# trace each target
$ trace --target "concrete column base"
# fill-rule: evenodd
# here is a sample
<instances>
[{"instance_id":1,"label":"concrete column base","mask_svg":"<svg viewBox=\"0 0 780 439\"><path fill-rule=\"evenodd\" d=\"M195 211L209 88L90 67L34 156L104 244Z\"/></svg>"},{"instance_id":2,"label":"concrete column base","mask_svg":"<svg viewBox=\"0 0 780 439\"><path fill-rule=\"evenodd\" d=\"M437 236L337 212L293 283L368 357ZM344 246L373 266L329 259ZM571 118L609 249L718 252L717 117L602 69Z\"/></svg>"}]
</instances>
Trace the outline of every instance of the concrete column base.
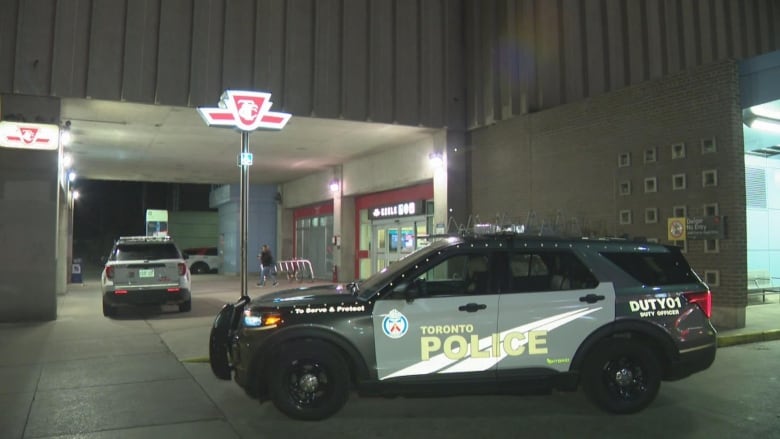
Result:
<instances>
[{"instance_id":1,"label":"concrete column base","mask_svg":"<svg viewBox=\"0 0 780 439\"><path fill-rule=\"evenodd\" d=\"M746 327L746 310L745 306L739 307L718 306L713 308L711 320L716 329L738 329Z\"/></svg>"}]
</instances>

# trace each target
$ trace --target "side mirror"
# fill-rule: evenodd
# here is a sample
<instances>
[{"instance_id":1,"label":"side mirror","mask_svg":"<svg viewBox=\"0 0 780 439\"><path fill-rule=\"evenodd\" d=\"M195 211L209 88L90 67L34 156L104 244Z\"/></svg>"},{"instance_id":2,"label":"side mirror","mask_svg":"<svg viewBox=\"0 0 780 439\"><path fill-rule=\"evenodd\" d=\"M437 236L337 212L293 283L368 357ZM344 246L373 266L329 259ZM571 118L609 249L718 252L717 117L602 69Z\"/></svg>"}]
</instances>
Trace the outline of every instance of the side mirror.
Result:
<instances>
[{"instance_id":1,"label":"side mirror","mask_svg":"<svg viewBox=\"0 0 780 439\"><path fill-rule=\"evenodd\" d=\"M404 292L404 296L407 303L412 303L416 299L420 297L425 297L427 294L426 283L425 279L421 278L417 278L412 281L412 283L408 284Z\"/></svg>"}]
</instances>

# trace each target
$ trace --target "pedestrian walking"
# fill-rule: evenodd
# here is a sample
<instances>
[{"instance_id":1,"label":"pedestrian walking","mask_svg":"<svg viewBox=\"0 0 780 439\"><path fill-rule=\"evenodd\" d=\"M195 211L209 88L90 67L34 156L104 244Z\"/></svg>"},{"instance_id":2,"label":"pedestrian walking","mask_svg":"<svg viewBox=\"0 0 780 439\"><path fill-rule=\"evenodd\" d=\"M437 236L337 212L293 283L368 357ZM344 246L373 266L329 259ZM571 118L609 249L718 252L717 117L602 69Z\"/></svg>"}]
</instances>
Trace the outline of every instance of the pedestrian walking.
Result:
<instances>
[{"instance_id":1,"label":"pedestrian walking","mask_svg":"<svg viewBox=\"0 0 780 439\"><path fill-rule=\"evenodd\" d=\"M274 259L270 247L266 244L261 246L261 251L257 258L260 260L260 278L257 285L262 287L265 286L265 281L270 278L272 281L272 285L275 286L278 284L276 277L276 272L274 264Z\"/></svg>"}]
</instances>

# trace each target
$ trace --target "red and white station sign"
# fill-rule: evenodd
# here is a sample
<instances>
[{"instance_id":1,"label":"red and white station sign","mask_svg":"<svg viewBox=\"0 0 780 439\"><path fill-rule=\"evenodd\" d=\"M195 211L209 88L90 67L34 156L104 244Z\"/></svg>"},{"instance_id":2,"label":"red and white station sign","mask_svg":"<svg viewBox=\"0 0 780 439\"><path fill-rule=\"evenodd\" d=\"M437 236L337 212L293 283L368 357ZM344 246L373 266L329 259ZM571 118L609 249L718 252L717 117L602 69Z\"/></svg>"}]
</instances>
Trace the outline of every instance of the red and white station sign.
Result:
<instances>
[{"instance_id":1,"label":"red and white station sign","mask_svg":"<svg viewBox=\"0 0 780 439\"><path fill-rule=\"evenodd\" d=\"M4 147L43 150L56 150L59 145L59 128L57 125L45 124L38 124L4 121L0 121L0 146Z\"/></svg>"},{"instance_id":2,"label":"red and white station sign","mask_svg":"<svg viewBox=\"0 0 780 439\"><path fill-rule=\"evenodd\" d=\"M218 108L208 108L202 107L197 110L208 126L231 126L243 131L253 131L261 128L279 130L284 129L292 114L269 111L272 105L270 93L260 92L227 90L222 94Z\"/></svg>"}]
</instances>

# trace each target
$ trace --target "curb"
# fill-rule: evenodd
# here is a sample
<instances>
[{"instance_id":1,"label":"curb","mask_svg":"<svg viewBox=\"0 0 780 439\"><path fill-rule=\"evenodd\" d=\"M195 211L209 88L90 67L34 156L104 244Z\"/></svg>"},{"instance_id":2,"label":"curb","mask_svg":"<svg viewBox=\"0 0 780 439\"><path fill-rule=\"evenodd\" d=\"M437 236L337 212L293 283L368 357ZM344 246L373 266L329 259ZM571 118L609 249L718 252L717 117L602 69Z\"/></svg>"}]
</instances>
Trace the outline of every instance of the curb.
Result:
<instances>
[{"instance_id":1,"label":"curb","mask_svg":"<svg viewBox=\"0 0 780 439\"><path fill-rule=\"evenodd\" d=\"M209 361L210 361L208 357L198 357L194 358L179 360L183 363L209 363Z\"/></svg>"},{"instance_id":2,"label":"curb","mask_svg":"<svg viewBox=\"0 0 780 439\"><path fill-rule=\"evenodd\" d=\"M780 340L780 329L775 329L758 332L741 334L726 336L718 336L718 347L725 347L751 343L767 341Z\"/></svg>"}]
</instances>

